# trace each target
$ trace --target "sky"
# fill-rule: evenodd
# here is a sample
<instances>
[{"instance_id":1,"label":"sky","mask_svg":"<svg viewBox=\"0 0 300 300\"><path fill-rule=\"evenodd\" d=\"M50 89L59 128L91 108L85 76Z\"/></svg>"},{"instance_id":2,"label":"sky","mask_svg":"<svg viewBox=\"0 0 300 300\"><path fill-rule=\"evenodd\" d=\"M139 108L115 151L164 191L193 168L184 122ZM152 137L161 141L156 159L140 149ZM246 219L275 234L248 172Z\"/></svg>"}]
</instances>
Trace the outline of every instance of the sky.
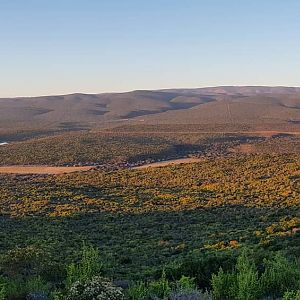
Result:
<instances>
[{"instance_id":1,"label":"sky","mask_svg":"<svg viewBox=\"0 0 300 300\"><path fill-rule=\"evenodd\" d=\"M143 89L180 88L226 85L269 85L300 86L300 0L93 0L0 0L0 97L29 96L63 94L79 92L88 93L115 92Z\"/></svg>"}]
</instances>

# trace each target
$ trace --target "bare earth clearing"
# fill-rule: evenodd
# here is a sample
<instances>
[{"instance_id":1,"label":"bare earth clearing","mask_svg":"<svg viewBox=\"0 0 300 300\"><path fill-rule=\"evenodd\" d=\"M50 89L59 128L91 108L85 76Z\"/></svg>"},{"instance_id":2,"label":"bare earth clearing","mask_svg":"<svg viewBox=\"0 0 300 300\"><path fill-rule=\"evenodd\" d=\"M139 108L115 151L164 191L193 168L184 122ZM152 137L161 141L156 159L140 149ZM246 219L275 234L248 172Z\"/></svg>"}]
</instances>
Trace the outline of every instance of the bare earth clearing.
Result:
<instances>
[{"instance_id":1,"label":"bare earth clearing","mask_svg":"<svg viewBox=\"0 0 300 300\"><path fill-rule=\"evenodd\" d=\"M230 152L235 153L242 153L244 154L255 153L256 148L255 147L254 145L250 144L243 144L239 145L231 149L230 150L229 148Z\"/></svg>"},{"instance_id":2,"label":"bare earth clearing","mask_svg":"<svg viewBox=\"0 0 300 300\"><path fill-rule=\"evenodd\" d=\"M59 174L76 172L83 171L88 171L94 168L93 166L73 167L67 167L69 166L64 167L48 166L0 166L0 174ZM150 167L154 168L171 165L185 164L199 162L203 159L199 158L179 158L181 159L176 159L163 161L152 163L147 164L136 167L130 169L141 169L150 168Z\"/></svg>"},{"instance_id":3,"label":"bare earth clearing","mask_svg":"<svg viewBox=\"0 0 300 300\"><path fill-rule=\"evenodd\" d=\"M59 174L76 172L81 171L87 171L92 169L93 167L89 166L77 167L65 167L45 166L1 166L0 169L0 173L9 174Z\"/></svg>"},{"instance_id":4,"label":"bare earth clearing","mask_svg":"<svg viewBox=\"0 0 300 300\"><path fill-rule=\"evenodd\" d=\"M131 168L133 169L137 169L154 168L161 167L171 165L177 165L181 164L194 163L202 161L202 159L200 158L181 158L179 159L168 160L152 163L151 163L135 167Z\"/></svg>"}]
</instances>

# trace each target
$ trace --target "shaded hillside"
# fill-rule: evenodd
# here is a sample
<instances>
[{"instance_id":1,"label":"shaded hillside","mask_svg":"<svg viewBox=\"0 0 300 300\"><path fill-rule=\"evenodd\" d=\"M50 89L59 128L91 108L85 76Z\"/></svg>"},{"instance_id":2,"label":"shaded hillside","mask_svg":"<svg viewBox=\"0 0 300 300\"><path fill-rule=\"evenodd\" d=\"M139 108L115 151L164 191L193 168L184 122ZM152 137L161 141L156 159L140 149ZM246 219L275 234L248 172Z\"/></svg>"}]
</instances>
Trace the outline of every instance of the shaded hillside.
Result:
<instances>
[{"instance_id":1,"label":"shaded hillside","mask_svg":"<svg viewBox=\"0 0 300 300\"><path fill-rule=\"evenodd\" d=\"M180 89L153 91L136 91L124 93L112 93L92 95L84 94L77 94L28 98L18 98L0 99L0 128L34 128L83 129L121 121L127 123L133 121L155 123L204 123L208 124L247 123L287 123L296 124L300 123L300 88L273 87L215 87L217 88Z\"/></svg>"},{"instance_id":2,"label":"shaded hillside","mask_svg":"<svg viewBox=\"0 0 300 300\"><path fill-rule=\"evenodd\" d=\"M187 110L170 111L150 116L143 117L143 122L158 123L162 122L167 123L180 123L229 124L240 124L244 123L249 124L279 123L296 124L300 123L300 93L294 94L265 94L246 96L230 96L226 95L221 97L214 101L200 105L196 105Z\"/></svg>"}]
</instances>

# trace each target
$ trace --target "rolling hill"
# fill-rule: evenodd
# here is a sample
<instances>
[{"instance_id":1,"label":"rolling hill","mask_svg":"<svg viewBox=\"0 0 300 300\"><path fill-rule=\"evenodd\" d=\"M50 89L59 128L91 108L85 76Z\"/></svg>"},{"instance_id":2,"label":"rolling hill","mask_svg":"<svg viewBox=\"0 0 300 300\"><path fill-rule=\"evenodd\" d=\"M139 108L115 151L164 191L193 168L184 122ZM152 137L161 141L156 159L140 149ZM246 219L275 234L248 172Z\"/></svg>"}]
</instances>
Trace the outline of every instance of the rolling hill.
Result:
<instances>
[{"instance_id":1,"label":"rolling hill","mask_svg":"<svg viewBox=\"0 0 300 300\"><path fill-rule=\"evenodd\" d=\"M294 126L300 125L300 88L288 87L227 87L200 88L196 89L170 89L154 91L135 91L123 93L83 94L76 94L53 96L45 96L29 98L0 98L0 125L2 129L7 128L28 129L32 128L55 129L78 129L99 127L105 124L141 123L152 124L170 123L185 124L189 123L200 124L284 124Z\"/></svg>"}]
</instances>

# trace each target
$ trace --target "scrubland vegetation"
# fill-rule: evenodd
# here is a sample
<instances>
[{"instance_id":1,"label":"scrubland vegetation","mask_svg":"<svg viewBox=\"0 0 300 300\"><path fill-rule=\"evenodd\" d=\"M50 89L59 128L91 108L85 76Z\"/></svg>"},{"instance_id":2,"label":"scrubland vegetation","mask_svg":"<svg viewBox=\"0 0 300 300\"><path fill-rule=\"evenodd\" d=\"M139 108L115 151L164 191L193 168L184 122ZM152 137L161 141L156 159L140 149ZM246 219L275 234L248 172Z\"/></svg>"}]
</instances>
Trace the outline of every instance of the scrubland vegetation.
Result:
<instances>
[{"instance_id":1,"label":"scrubland vegetation","mask_svg":"<svg viewBox=\"0 0 300 300\"><path fill-rule=\"evenodd\" d=\"M247 135L155 132L150 133L94 132L86 133L80 132L33 139L8 145L0 149L1 164L105 164L107 168L78 173L54 175L0 175L0 299L126 299L192 299L234 299L238 300L257 299L299 299L300 265L300 173L299 138L291 136L279 136L271 138L254 137ZM198 155L204 159L198 163L151 169L135 170L126 169L126 164L180 156L189 154ZM251 144L251 151L244 153L235 150L242 144ZM124 168L111 168L108 166L121 166L122 162Z\"/></svg>"},{"instance_id":2,"label":"scrubland vegetation","mask_svg":"<svg viewBox=\"0 0 300 300\"><path fill-rule=\"evenodd\" d=\"M124 163L142 163L147 160L154 161L160 159L176 158L191 154L215 156L227 153L229 149L238 145L242 142L260 141L263 138L237 134L231 134L191 132L174 133L170 132L119 132L91 131L89 132L75 132L43 137L39 137L27 140L12 143L4 147L0 147L0 165L102 165L118 167L124 165Z\"/></svg>"},{"instance_id":3,"label":"scrubland vegetation","mask_svg":"<svg viewBox=\"0 0 300 300\"><path fill-rule=\"evenodd\" d=\"M298 300L300 292L300 263L299 258L287 259L280 253L265 253L261 255L254 255L253 251L246 248L240 251L239 255L227 252L220 254L200 257L194 261L197 267L205 267L199 271L206 274L207 284L203 285L204 281L199 283L196 277L187 276L181 268L183 264L174 263L163 268L159 276L150 280L130 281L114 281L103 276L105 272L103 261L98 249L84 245L78 261L61 266L59 270L49 269L49 261L43 259L38 251L29 248L25 250L18 249L7 254L2 260L2 265L9 262L11 269L0 277L0 299L40 299L93 300L91 299L115 300L128 299L132 300L155 299L165 299L174 300L178 299L223 300L248 300L271 299ZM219 269L215 270L208 263L218 258Z\"/></svg>"}]
</instances>

